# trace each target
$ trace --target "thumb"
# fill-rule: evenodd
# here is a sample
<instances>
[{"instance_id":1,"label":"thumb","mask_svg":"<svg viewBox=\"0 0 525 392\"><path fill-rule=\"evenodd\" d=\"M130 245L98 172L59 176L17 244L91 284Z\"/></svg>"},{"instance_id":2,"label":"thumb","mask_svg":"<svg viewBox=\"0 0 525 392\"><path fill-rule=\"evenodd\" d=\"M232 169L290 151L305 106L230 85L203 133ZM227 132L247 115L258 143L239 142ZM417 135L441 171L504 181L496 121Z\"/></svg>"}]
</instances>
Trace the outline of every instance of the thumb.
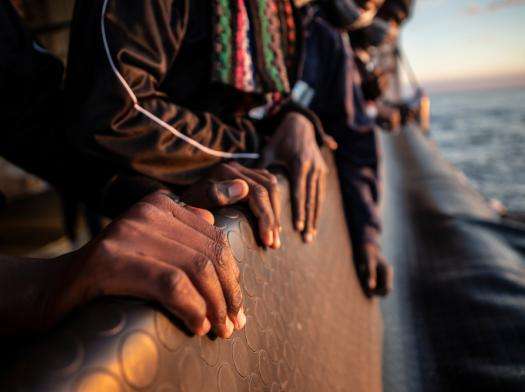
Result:
<instances>
[{"instance_id":1,"label":"thumb","mask_svg":"<svg viewBox=\"0 0 525 392\"><path fill-rule=\"evenodd\" d=\"M232 205L242 200L248 196L249 192L249 187L247 182L241 179L235 179L237 180L232 180L216 182L212 185L208 192L209 198L213 205L217 207Z\"/></svg>"}]
</instances>

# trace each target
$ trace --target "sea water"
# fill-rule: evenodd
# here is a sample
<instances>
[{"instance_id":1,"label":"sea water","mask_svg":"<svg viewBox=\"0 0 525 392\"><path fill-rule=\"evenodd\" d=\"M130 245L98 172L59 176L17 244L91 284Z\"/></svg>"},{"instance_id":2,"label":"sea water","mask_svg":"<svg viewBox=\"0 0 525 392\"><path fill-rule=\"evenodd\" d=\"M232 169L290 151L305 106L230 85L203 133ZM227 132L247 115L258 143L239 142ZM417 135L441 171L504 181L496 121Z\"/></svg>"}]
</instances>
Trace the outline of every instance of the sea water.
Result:
<instances>
[{"instance_id":1,"label":"sea water","mask_svg":"<svg viewBox=\"0 0 525 392\"><path fill-rule=\"evenodd\" d=\"M431 137L435 139L445 157L465 173L474 185L489 199L496 199L502 202L507 209L514 211L525 211L525 89L499 89L486 91L452 92L431 94L432 112L432 126Z\"/></svg>"}]
</instances>

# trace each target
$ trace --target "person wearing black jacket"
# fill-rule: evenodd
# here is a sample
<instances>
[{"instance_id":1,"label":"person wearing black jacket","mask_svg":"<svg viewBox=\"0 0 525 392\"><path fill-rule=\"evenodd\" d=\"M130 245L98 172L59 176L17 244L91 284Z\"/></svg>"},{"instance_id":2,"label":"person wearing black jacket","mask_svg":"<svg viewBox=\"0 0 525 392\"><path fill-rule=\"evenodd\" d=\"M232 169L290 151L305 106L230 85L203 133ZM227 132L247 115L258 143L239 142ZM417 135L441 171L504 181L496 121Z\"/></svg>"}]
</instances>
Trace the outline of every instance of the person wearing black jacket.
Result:
<instances>
[{"instance_id":1,"label":"person wearing black jacket","mask_svg":"<svg viewBox=\"0 0 525 392\"><path fill-rule=\"evenodd\" d=\"M354 60L353 52L347 31L370 23L382 1L349 0L341 1L324 0L306 4L303 10L306 33L306 47L305 60L301 80L311 89L309 108L317 114L326 130L334 138L338 145L335 155L346 215L353 247L355 265L365 293L371 296L388 294L392 290L393 270L381 253L379 238L381 230L381 220L379 214L379 206L381 182L379 175L380 152L377 140L374 120L367 115L359 73Z\"/></svg>"},{"instance_id":2,"label":"person wearing black jacket","mask_svg":"<svg viewBox=\"0 0 525 392\"><path fill-rule=\"evenodd\" d=\"M81 154L104 161L107 166L143 174L173 188L211 179L230 179L238 176L244 165L253 165L261 154L267 164L282 163L291 176L295 226L307 243L315 236L317 217L321 210L327 169L317 145L324 142L324 134L316 116L290 99L296 76L301 45L301 26L293 4L288 0L275 3L267 0L225 1L189 0L142 0L133 2L118 0L78 0L74 14L68 65L67 90L72 122L67 135ZM278 198L252 188L253 194L267 201L268 208L256 209L263 244L274 247L280 246ZM230 160L241 161L233 172L214 169L215 165ZM268 189L276 185L268 183Z\"/></svg>"},{"instance_id":3,"label":"person wearing black jacket","mask_svg":"<svg viewBox=\"0 0 525 392\"><path fill-rule=\"evenodd\" d=\"M0 337L40 332L51 328L73 309L103 295L129 295L158 302L183 321L191 332L202 335L213 329L219 337L230 337L234 329L242 329L246 323L239 284L239 270L223 232L213 226L213 216L210 212L179 203L174 195L161 184L142 176L131 176L95 158L77 154L63 135L65 104L61 89L63 68L60 62L32 38L10 1L1 1L0 6L0 90L2 94L0 109L0 155L46 180L56 187L72 193L101 211L112 210L114 216L119 215L99 236L77 251L50 259L37 259L0 255ZM272 183L276 180L271 175L225 163L216 170L230 173L229 179L213 181L193 190L194 198L210 206L227 205L249 198L250 186L263 187L265 182Z\"/></svg>"}]
</instances>

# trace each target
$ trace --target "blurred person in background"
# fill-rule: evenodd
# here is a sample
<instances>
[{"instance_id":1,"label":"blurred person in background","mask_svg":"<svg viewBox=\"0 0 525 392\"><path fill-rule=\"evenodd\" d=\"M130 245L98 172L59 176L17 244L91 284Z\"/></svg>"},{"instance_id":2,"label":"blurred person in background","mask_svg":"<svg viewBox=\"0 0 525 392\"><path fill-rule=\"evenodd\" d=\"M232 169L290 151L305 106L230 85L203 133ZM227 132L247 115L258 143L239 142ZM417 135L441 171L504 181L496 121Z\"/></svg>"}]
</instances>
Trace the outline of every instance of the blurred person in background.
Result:
<instances>
[{"instance_id":1,"label":"blurred person in background","mask_svg":"<svg viewBox=\"0 0 525 392\"><path fill-rule=\"evenodd\" d=\"M335 155L345 208L354 254L354 261L365 293L371 296L378 295L386 295L392 288L393 270L381 253L379 242L381 225L378 208L380 192L380 182L378 170L380 152L376 140L374 119L370 118L366 111L366 102L362 93L360 76L355 63L347 32L367 26L371 23L382 1L327 1L303 2L302 15L305 28L305 42L306 48L301 79L304 91L296 98L304 101L319 117L325 129L335 140L338 146Z\"/></svg>"},{"instance_id":2,"label":"blurred person in background","mask_svg":"<svg viewBox=\"0 0 525 392\"><path fill-rule=\"evenodd\" d=\"M367 104L366 108L370 117L375 118L377 124L384 130L390 132L398 132L401 126L415 120L421 121L426 117L422 113L427 98L401 54L398 43L399 36L402 26L410 16L413 5L413 0L386 0L379 10L371 25L361 29L353 30L349 32L357 66L361 75L363 95ZM405 100L386 98L385 94L394 87L391 83L395 82L395 75L398 70L398 60L401 60L401 65L406 66L409 73L410 81L415 90L413 98Z\"/></svg>"}]
</instances>

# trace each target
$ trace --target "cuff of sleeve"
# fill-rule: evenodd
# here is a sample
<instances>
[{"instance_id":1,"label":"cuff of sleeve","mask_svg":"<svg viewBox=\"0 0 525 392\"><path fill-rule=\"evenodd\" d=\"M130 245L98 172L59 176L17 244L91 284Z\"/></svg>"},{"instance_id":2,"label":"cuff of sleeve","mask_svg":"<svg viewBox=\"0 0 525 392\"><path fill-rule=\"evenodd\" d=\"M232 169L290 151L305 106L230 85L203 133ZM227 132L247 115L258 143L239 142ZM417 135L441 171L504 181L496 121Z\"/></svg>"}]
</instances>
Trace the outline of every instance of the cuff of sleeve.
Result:
<instances>
[{"instance_id":1,"label":"cuff of sleeve","mask_svg":"<svg viewBox=\"0 0 525 392\"><path fill-rule=\"evenodd\" d=\"M287 99L280 104L279 107L274 110L274 113L265 119L260 121L258 128L262 131L263 134L270 135L274 132L287 114L292 112L301 114L307 118L314 126L317 141L320 147L326 145L331 146L334 142L331 136L327 135L320 120L314 112L291 99Z\"/></svg>"},{"instance_id":2,"label":"cuff of sleeve","mask_svg":"<svg viewBox=\"0 0 525 392\"><path fill-rule=\"evenodd\" d=\"M104 188L101 199L101 209L103 214L111 218L115 218L123 213L146 196L159 190L169 190L169 188L160 182L145 176L119 174L110 179Z\"/></svg>"}]
</instances>

